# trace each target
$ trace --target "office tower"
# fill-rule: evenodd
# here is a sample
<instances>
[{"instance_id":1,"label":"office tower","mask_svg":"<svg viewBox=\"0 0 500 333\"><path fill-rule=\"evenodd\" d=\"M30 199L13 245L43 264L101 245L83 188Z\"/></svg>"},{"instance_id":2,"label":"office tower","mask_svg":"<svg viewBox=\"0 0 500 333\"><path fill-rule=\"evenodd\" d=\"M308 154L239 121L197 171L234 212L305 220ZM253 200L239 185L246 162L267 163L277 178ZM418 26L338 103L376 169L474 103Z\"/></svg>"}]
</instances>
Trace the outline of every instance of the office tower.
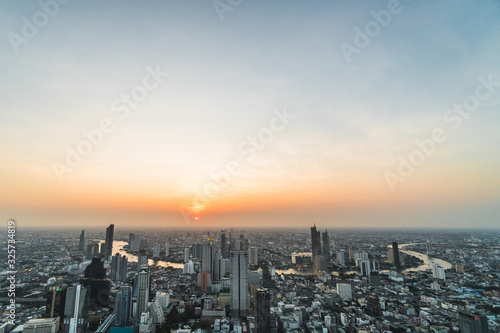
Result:
<instances>
[{"instance_id":1,"label":"office tower","mask_svg":"<svg viewBox=\"0 0 500 333\"><path fill-rule=\"evenodd\" d=\"M79 242L79 250L82 251L84 250L85 242L85 230L82 230L80 235Z\"/></svg>"},{"instance_id":2,"label":"office tower","mask_svg":"<svg viewBox=\"0 0 500 333\"><path fill-rule=\"evenodd\" d=\"M190 258L189 253L189 248L186 247L184 250L184 263L187 263L188 262Z\"/></svg>"},{"instance_id":3,"label":"office tower","mask_svg":"<svg viewBox=\"0 0 500 333\"><path fill-rule=\"evenodd\" d=\"M265 288L259 288L256 292L256 304L255 308L256 326L256 333L264 333L271 332L271 326L270 303L270 293L269 289Z\"/></svg>"},{"instance_id":4,"label":"office tower","mask_svg":"<svg viewBox=\"0 0 500 333\"><path fill-rule=\"evenodd\" d=\"M165 320L165 315L162 307L158 299L156 299L151 303L150 307L150 311L152 319L153 324L157 325L161 325Z\"/></svg>"},{"instance_id":5,"label":"office tower","mask_svg":"<svg viewBox=\"0 0 500 333\"><path fill-rule=\"evenodd\" d=\"M147 249L148 247L148 239L144 238L140 239L139 251L141 249Z\"/></svg>"},{"instance_id":6,"label":"office tower","mask_svg":"<svg viewBox=\"0 0 500 333\"><path fill-rule=\"evenodd\" d=\"M116 315L115 320L115 326L127 326L130 324L132 313L132 288L129 286L123 286L120 290L116 295L116 302L115 311Z\"/></svg>"},{"instance_id":7,"label":"office tower","mask_svg":"<svg viewBox=\"0 0 500 333\"><path fill-rule=\"evenodd\" d=\"M430 241L428 240L426 243L426 250L428 255L431 255L432 253L432 246Z\"/></svg>"},{"instance_id":8,"label":"office tower","mask_svg":"<svg viewBox=\"0 0 500 333\"><path fill-rule=\"evenodd\" d=\"M314 225L311 229L311 235L312 255L312 260L314 264L314 260L315 256L321 254L321 238L320 233L317 229L315 223Z\"/></svg>"},{"instance_id":9,"label":"office tower","mask_svg":"<svg viewBox=\"0 0 500 333\"><path fill-rule=\"evenodd\" d=\"M369 284L372 286L380 286L381 284L381 279L380 275L378 271L371 271L369 277Z\"/></svg>"},{"instance_id":10,"label":"office tower","mask_svg":"<svg viewBox=\"0 0 500 333\"><path fill-rule=\"evenodd\" d=\"M114 227L114 224L110 224L106 229L105 247L104 256L105 260L107 260L109 256L112 256L113 248Z\"/></svg>"},{"instance_id":11,"label":"office tower","mask_svg":"<svg viewBox=\"0 0 500 333\"><path fill-rule=\"evenodd\" d=\"M351 284L347 283L337 283L336 288L337 286L337 293L342 300L343 301L351 301L352 299L352 289Z\"/></svg>"},{"instance_id":12,"label":"office tower","mask_svg":"<svg viewBox=\"0 0 500 333\"><path fill-rule=\"evenodd\" d=\"M337 252L337 264L341 266L345 266L345 251L343 250L341 250Z\"/></svg>"},{"instance_id":13,"label":"office tower","mask_svg":"<svg viewBox=\"0 0 500 333\"><path fill-rule=\"evenodd\" d=\"M209 272L207 271L201 271L199 274L199 281L198 285L200 286L200 290L203 292L205 292L208 290L208 286L211 286L211 277Z\"/></svg>"},{"instance_id":14,"label":"office tower","mask_svg":"<svg viewBox=\"0 0 500 333\"><path fill-rule=\"evenodd\" d=\"M141 314L148 310L149 295L150 287L150 275L148 263L147 258L144 254L141 254L139 258L139 270L137 274L137 309L136 318L141 318Z\"/></svg>"},{"instance_id":15,"label":"office tower","mask_svg":"<svg viewBox=\"0 0 500 333\"><path fill-rule=\"evenodd\" d=\"M249 265L252 266L258 266L258 250L257 248L252 246L252 247L249 248Z\"/></svg>"},{"instance_id":16,"label":"office tower","mask_svg":"<svg viewBox=\"0 0 500 333\"><path fill-rule=\"evenodd\" d=\"M193 244L192 247L192 255L193 259L201 259L202 257L202 244Z\"/></svg>"},{"instance_id":17,"label":"office tower","mask_svg":"<svg viewBox=\"0 0 500 333\"><path fill-rule=\"evenodd\" d=\"M226 235L225 230L221 230L221 253L223 258L228 258L228 247Z\"/></svg>"},{"instance_id":18,"label":"office tower","mask_svg":"<svg viewBox=\"0 0 500 333\"><path fill-rule=\"evenodd\" d=\"M163 292L157 291L155 296L162 308L164 309L168 308L168 307L170 303L170 294L166 292Z\"/></svg>"},{"instance_id":19,"label":"office tower","mask_svg":"<svg viewBox=\"0 0 500 333\"><path fill-rule=\"evenodd\" d=\"M86 258L88 259L92 259L94 255L98 255L98 253L94 253L95 245L95 243L91 243L87 244L86 254Z\"/></svg>"},{"instance_id":20,"label":"office tower","mask_svg":"<svg viewBox=\"0 0 500 333\"><path fill-rule=\"evenodd\" d=\"M209 238L209 243L203 245L202 250L201 267L201 271L206 271L212 274L213 270L213 250L211 238Z\"/></svg>"},{"instance_id":21,"label":"office tower","mask_svg":"<svg viewBox=\"0 0 500 333\"><path fill-rule=\"evenodd\" d=\"M168 257L169 255L170 246L169 241L165 241L165 256Z\"/></svg>"},{"instance_id":22,"label":"office tower","mask_svg":"<svg viewBox=\"0 0 500 333\"><path fill-rule=\"evenodd\" d=\"M394 264L397 269L399 269L401 268L400 257L399 253L398 244L397 242L393 242L392 244L393 250Z\"/></svg>"},{"instance_id":23,"label":"office tower","mask_svg":"<svg viewBox=\"0 0 500 333\"><path fill-rule=\"evenodd\" d=\"M314 272L316 275L327 270L326 265L326 261L324 256L323 255L319 255L317 254L314 258L313 266Z\"/></svg>"},{"instance_id":24,"label":"office tower","mask_svg":"<svg viewBox=\"0 0 500 333\"><path fill-rule=\"evenodd\" d=\"M446 280L444 267L438 264L432 264L432 266L433 278L442 280Z\"/></svg>"},{"instance_id":25,"label":"office tower","mask_svg":"<svg viewBox=\"0 0 500 333\"><path fill-rule=\"evenodd\" d=\"M234 251L230 256L231 273L230 284L231 289L230 302L231 314L235 317L246 317L246 313L248 309L249 302L248 293L248 254L244 251Z\"/></svg>"},{"instance_id":26,"label":"office tower","mask_svg":"<svg viewBox=\"0 0 500 333\"><path fill-rule=\"evenodd\" d=\"M52 318L59 317L60 323L63 323L64 317L65 302L66 298L67 287L59 286L54 286L50 287L46 295L47 300L46 305L45 318Z\"/></svg>"},{"instance_id":27,"label":"office tower","mask_svg":"<svg viewBox=\"0 0 500 333\"><path fill-rule=\"evenodd\" d=\"M126 256L122 256L118 253L112 257L111 272L111 280L117 282L123 282L127 280L128 266L128 260Z\"/></svg>"},{"instance_id":28,"label":"office tower","mask_svg":"<svg viewBox=\"0 0 500 333\"><path fill-rule=\"evenodd\" d=\"M184 264L183 273L186 274L194 274L194 264L191 260Z\"/></svg>"},{"instance_id":29,"label":"office tower","mask_svg":"<svg viewBox=\"0 0 500 333\"><path fill-rule=\"evenodd\" d=\"M137 237L135 234L131 241L130 248L130 250L136 252L134 251L139 251L141 247L141 239L138 235Z\"/></svg>"},{"instance_id":30,"label":"office tower","mask_svg":"<svg viewBox=\"0 0 500 333\"><path fill-rule=\"evenodd\" d=\"M459 324L461 333L489 333L488 322L486 316L468 313L467 312L459 311Z\"/></svg>"},{"instance_id":31,"label":"office tower","mask_svg":"<svg viewBox=\"0 0 500 333\"><path fill-rule=\"evenodd\" d=\"M136 236L134 233L130 233L129 235L129 239L128 244L129 242L129 249L132 245L132 242L135 240Z\"/></svg>"},{"instance_id":32,"label":"office tower","mask_svg":"<svg viewBox=\"0 0 500 333\"><path fill-rule=\"evenodd\" d=\"M89 287L90 291L90 297L91 305L93 309L98 309L105 308L109 306L109 298L111 286L111 281L106 278L106 270L104 267L104 262L99 258L93 258L91 264L88 265L84 272L84 277L80 279L80 283L84 286Z\"/></svg>"},{"instance_id":33,"label":"office tower","mask_svg":"<svg viewBox=\"0 0 500 333\"><path fill-rule=\"evenodd\" d=\"M361 261L360 264L361 272L361 276L369 277L370 276L371 268L371 262L367 260L363 261Z\"/></svg>"},{"instance_id":34,"label":"office tower","mask_svg":"<svg viewBox=\"0 0 500 333\"><path fill-rule=\"evenodd\" d=\"M331 262L330 251L330 241L329 236L327 231L326 231L322 234L323 248L322 253L324 257L326 264L328 264Z\"/></svg>"},{"instance_id":35,"label":"office tower","mask_svg":"<svg viewBox=\"0 0 500 333\"><path fill-rule=\"evenodd\" d=\"M63 326L63 333L77 333L84 332L84 329L89 306L89 294L88 288L81 285L82 284L76 284L78 285L71 286L67 288L65 304Z\"/></svg>"},{"instance_id":36,"label":"office tower","mask_svg":"<svg viewBox=\"0 0 500 333\"><path fill-rule=\"evenodd\" d=\"M160 245L159 243L155 243L153 246L153 258L157 258L156 259L160 257Z\"/></svg>"},{"instance_id":37,"label":"office tower","mask_svg":"<svg viewBox=\"0 0 500 333\"><path fill-rule=\"evenodd\" d=\"M370 316L373 317L382 317L382 309L380 303L379 297L375 294L371 294L368 298L367 305L366 313Z\"/></svg>"}]
</instances>

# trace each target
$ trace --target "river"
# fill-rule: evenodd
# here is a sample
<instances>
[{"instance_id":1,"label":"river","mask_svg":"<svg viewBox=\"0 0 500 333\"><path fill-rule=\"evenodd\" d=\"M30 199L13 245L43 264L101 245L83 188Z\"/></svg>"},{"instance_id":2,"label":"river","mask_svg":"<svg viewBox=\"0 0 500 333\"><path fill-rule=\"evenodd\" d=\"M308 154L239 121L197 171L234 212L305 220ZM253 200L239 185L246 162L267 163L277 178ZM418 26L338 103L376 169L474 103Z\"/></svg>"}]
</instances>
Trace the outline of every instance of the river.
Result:
<instances>
[{"instance_id":1,"label":"river","mask_svg":"<svg viewBox=\"0 0 500 333\"><path fill-rule=\"evenodd\" d=\"M428 256L428 255L413 251L404 249L406 246L416 245L416 242L411 244L400 244L399 247L400 252L414 256L424 261L423 265L413 268L405 269L404 272L412 272L422 270L430 270L433 263L440 264L446 269L452 268L452 264L440 259ZM113 255L118 253L123 256L127 256L128 260L137 262L138 260L137 256L127 252L122 248L129 243L128 242L122 241L113 241ZM182 269L185 264L176 263L165 261L149 259L148 261L149 265L153 265L165 267L171 266L170 267ZM301 271L292 268L287 270L276 270L277 274L313 275L315 273L311 270ZM356 273L356 271L349 271L344 274ZM333 272L332 275L338 275L338 272ZM104 242L102 239L98 243Z\"/></svg>"},{"instance_id":2,"label":"river","mask_svg":"<svg viewBox=\"0 0 500 333\"><path fill-rule=\"evenodd\" d=\"M135 254L128 253L122 248L126 245L128 245L128 242L122 241L115 241L117 240L113 241L113 251L112 249L113 255L114 255L118 253L123 256L127 256L128 260L134 262L138 262L138 258ZM165 267L171 266L170 267L183 269L184 265L185 264L175 263L165 261L149 259L148 262L149 265L153 265ZM100 239L99 244L105 241Z\"/></svg>"}]
</instances>

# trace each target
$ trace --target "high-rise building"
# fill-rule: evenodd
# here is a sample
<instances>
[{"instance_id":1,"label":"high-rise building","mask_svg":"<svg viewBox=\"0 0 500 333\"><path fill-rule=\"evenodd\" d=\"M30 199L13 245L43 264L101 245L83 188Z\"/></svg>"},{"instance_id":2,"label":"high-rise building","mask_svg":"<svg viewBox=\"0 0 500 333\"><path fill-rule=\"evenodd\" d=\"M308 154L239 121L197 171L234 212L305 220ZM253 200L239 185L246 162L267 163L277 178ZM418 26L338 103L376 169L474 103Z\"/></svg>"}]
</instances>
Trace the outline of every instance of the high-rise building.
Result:
<instances>
[{"instance_id":1,"label":"high-rise building","mask_svg":"<svg viewBox=\"0 0 500 333\"><path fill-rule=\"evenodd\" d=\"M77 333L84 332L88 310L90 303L89 299L90 293L87 287L80 284L68 287L66 294L65 307L64 313L63 328L63 333Z\"/></svg>"},{"instance_id":2,"label":"high-rise building","mask_svg":"<svg viewBox=\"0 0 500 333\"><path fill-rule=\"evenodd\" d=\"M256 296L255 315L256 319L256 333L266 333L271 332L271 326L270 303L270 293L269 289L265 288L261 288L256 290Z\"/></svg>"},{"instance_id":3,"label":"high-rise building","mask_svg":"<svg viewBox=\"0 0 500 333\"><path fill-rule=\"evenodd\" d=\"M159 243L155 243L153 246L153 258L158 259L160 256L160 245Z\"/></svg>"},{"instance_id":4,"label":"high-rise building","mask_svg":"<svg viewBox=\"0 0 500 333\"><path fill-rule=\"evenodd\" d=\"M258 266L258 250L257 248L252 246L252 247L249 248L249 265L254 266Z\"/></svg>"},{"instance_id":5,"label":"high-rise building","mask_svg":"<svg viewBox=\"0 0 500 333\"><path fill-rule=\"evenodd\" d=\"M46 308L45 317L48 318L52 318L59 317L60 323L63 323L64 317L65 302L66 298L67 287L62 286L58 285L56 286L49 287L49 290L46 295L47 300L46 304Z\"/></svg>"},{"instance_id":6,"label":"high-rise building","mask_svg":"<svg viewBox=\"0 0 500 333\"><path fill-rule=\"evenodd\" d=\"M441 280L446 280L445 271L443 266L438 264L433 264L432 266L433 278Z\"/></svg>"},{"instance_id":7,"label":"high-rise building","mask_svg":"<svg viewBox=\"0 0 500 333\"><path fill-rule=\"evenodd\" d=\"M116 295L116 302L115 311L116 315L115 320L115 326L128 326L130 323L132 315L132 288L129 286L123 286L120 290Z\"/></svg>"},{"instance_id":8,"label":"high-rise building","mask_svg":"<svg viewBox=\"0 0 500 333\"><path fill-rule=\"evenodd\" d=\"M246 251L232 251L230 258L231 271L230 286L231 287L230 304L231 314L235 317L246 317L249 304L248 291L248 255Z\"/></svg>"},{"instance_id":9,"label":"high-rise building","mask_svg":"<svg viewBox=\"0 0 500 333\"><path fill-rule=\"evenodd\" d=\"M221 253L223 258L228 258L228 247L226 235L225 230L221 230L221 239L220 237L221 245Z\"/></svg>"},{"instance_id":10,"label":"high-rise building","mask_svg":"<svg viewBox=\"0 0 500 333\"><path fill-rule=\"evenodd\" d=\"M367 260L363 261L361 261L360 264L361 272L361 276L369 277L370 276L371 268L371 262Z\"/></svg>"},{"instance_id":11,"label":"high-rise building","mask_svg":"<svg viewBox=\"0 0 500 333\"><path fill-rule=\"evenodd\" d=\"M190 257L189 253L189 249L187 246L184 250L184 263L187 263L189 261Z\"/></svg>"},{"instance_id":12,"label":"high-rise building","mask_svg":"<svg viewBox=\"0 0 500 333\"><path fill-rule=\"evenodd\" d=\"M337 264L341 266L345 266L345 251L343 250L341 250L337 252Z\"/></svg>"},{"instance_id":13,"label":"high-rise building","mask_svg":"<svg viewBox=\"0 0 500 333\"><path fill-rule=\"evenodd\" d=\"M366 313L372 317L381 317L382 315L382 310L379 297L375 294L371 294L368 298L367 305Z\"/></svg>"},{"instance_id":14,"label":"high-rise building","mask_svg":"<svg viewBox=\"0 0 500 333\"><path fill-rule=\"evenodd\" d=\"M486 316L479 315L460 311L459 314L459 320L460 332L465 333L489 333L488 322Z\"/></svg>"},{"instance_id":15,"label":"high-rise building","mask_svg":"<svg viewBox=\"0 0 500 333\"><path fill-rule=\"evenodd\" d=\"M114 228L114 224L110 224L106 229L105 247L104 254L103 252L105 260L107 260L109 256L112 256L113 248Z\"/></svg>"},{"instance_id":16,"label":"high-rise building","mask_svg":"<svg viewBox=\"0 0 500 333\"><path fill-rule=\"evenodd\" d=\"M426 243L426 250L428 255L431 255L432 253L432 246L430 241L428 240Z\"/></svg>"},{"instance_id":17,"label":"high-rise building","mask_svg":"<svg viewBox=\"0 0 500 333\"><path fill-rule=\"evenodd\" d=\"M193 259L201 259L202 257L202 244L193 244L192 247L192 255Z\"/></svg>"},{"instance_id":18,"label":"high-rise building","mask_svg":"<svg viewBox=\"0 0 500 333\"><path fill-rule=\"evenodd\" d=\"M330 249L330 241L328 233L328 231L325 231L322 235L323 246L322 253L324 257L325 261L327 265L331 262Z\"/></svg>"},{"instance_id":19,"label":"high-rise building","mask_svg":"<svg viewBox=\"0 0 500 333\"><path fill-rule=\"evenodd\" d=\"M392 245L393 254L394 264L397 269L399 269L401 268L400 257L399 253L398 244L397 242L393 242Z\"/></svg>"},{"instance_id":20,"label":"high-rise building","mask_svg":"<svg viewBox=\"0 0 500 333\"><path fill-rule=\"evenodd\" d=\"M79 250L82 251L84 250L85 244L85 230L82 230L80 235L79 242Z\"/></svg>"},{"instance_id":21,"label":"high-rise building","mask_svg":"<svg viewBox=\"0 0 500 333\"><path fill-rule=\"evenodd\" d=\"M315 223L314 225L311 229L311 235L312 255L312 260L314 264L314 260L315 256L321 254L321 235L319 231L318 232Z\"/></svg>"},{"instance_id":22,"label":"high-rise building","mask_svg":"<svg viewBox=\"0 0 500 333\"><path fill-rule=\"evenodd\" d=\"M380 286L381 284L381 279L380 275L378 271L371 271L369 277L369 284L372 286Z\"/></svg>"},{"instance_id":23,"label":"high-rise building","mask_svg":"<svg viewBox=\"0 0 500 333\"><path fill-rule=\"evenodd\" d=\"M123 282L127 280L128 266L128 260L126 256L121 256L118 252L116 255L112 256L111 271L111 280L117 282Z\"/></svg>"},{"instance_id":24,"label":"high-rise building","mask_svg":"<svg viewBox=\"0 0 500 333\"><path fill-rule=\"evenodd\" d=\"M141 314L148 310L149 295L150 287L150 273L147 258L145 255L141 255L139 259L139 270L137 274L137 307L136 318L141 318Z\"/></svg>"},{"instance_id":25,"label":"high-rise building","mask_svg":"<svg viewBox=\"0 0 500 333\"><path fill-rule=\"evenodd\" d=\"M213 272L213 250L211 238L210 238L208 243L203 245L202 250L201 267L201 271L206 271L210 273L211 275Z\"/></svg>"},{"instance_id":26,"label":"high-rise building","mask_svg":"<svg viewBox=\"0 0 500 333\"><path fill-rule=\"evenodd\" d=\"M129 247L133 246L132 245L132 242L135 240L136 236L134 233L130 233L129 235L129 239L128 244L129 242Z\"/></svg>"},{"instance_id":27,"label":"high-rise building","mask_svg":"<svg viewBox=\"0 0 500 333\"><path fill-rule=\"evenodd\" d=\"M336 288L337 286L337 293L342 300L343 301L351 301L352 299L352 287L350 283L337 283Z\"/></svg>"},{"instance_id":28,"label":"high-rise building","mask_svg":"<svg viewBox=\"0 0 500 333\"><path fill-rule=\"evenodd\" d=\"M165 256L168 257L169 255L170 246L169 241L165 241Z\"/></svg>"}]
</instances>

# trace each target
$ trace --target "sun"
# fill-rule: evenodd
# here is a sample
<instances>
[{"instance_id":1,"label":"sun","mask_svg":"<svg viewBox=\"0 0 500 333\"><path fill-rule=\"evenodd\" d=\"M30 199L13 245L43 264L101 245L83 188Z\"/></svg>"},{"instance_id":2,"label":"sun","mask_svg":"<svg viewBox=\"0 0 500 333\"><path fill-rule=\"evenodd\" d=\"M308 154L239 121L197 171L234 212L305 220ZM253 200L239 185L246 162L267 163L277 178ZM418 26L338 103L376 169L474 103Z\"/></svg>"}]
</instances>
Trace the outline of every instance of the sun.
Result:
<instances>
[{"instance_id":1,"label":"sun","mask_svg":"<svg viewBox=\"0 0 500 333\"><path fill-rule=\"evenodd\" d=\"M200 218L196 217L195 216L195 220L198 220Z\"/></svg>"}]
</instances>

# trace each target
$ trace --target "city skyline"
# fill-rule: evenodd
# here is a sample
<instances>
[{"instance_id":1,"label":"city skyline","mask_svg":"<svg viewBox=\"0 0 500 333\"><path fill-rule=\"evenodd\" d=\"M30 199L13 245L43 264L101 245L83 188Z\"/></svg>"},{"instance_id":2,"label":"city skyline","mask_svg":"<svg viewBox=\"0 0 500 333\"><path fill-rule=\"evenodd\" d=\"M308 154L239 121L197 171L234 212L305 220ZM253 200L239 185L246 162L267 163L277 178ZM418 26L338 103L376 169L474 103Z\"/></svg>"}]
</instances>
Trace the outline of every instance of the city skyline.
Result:
<instances>
[{"instance_id":1,"label":"city skyline","mask_svg":"<svg viewBox=\"0 0 500 333\"><path fill-rule=\"evenodd\" d=\"M340 228L500 228L499 132L500 74L498 67L500 28L498 1L474 2L389 1L324 3L315 7L296 1L270 3L243 1L224 10L210 2L196 5L188 2L107 3L55 2L57 7L19 1L0 5L2 65L0 71L0 153L5 157L0 167L1 219L15 219L22 228L39 227L99 228L112 224L129 228L138 225L154 228L281 227L306 229L314 223L322 230Z\"/></svg>"}]
</instances>

